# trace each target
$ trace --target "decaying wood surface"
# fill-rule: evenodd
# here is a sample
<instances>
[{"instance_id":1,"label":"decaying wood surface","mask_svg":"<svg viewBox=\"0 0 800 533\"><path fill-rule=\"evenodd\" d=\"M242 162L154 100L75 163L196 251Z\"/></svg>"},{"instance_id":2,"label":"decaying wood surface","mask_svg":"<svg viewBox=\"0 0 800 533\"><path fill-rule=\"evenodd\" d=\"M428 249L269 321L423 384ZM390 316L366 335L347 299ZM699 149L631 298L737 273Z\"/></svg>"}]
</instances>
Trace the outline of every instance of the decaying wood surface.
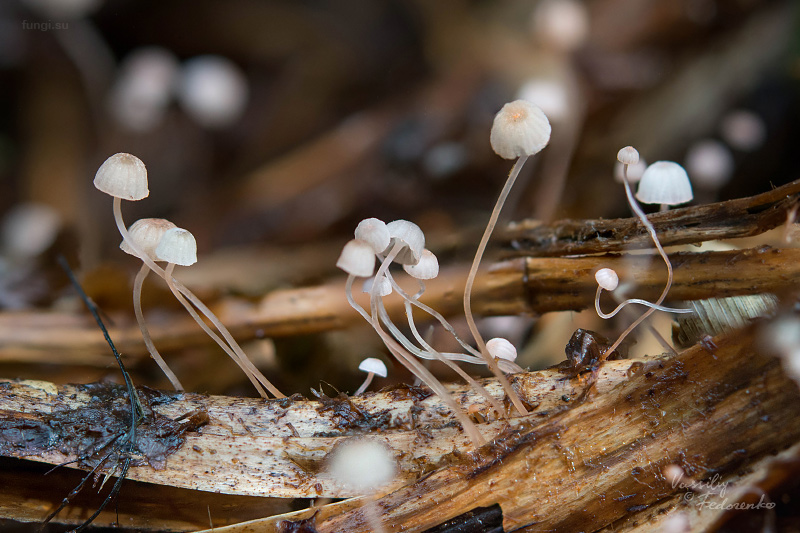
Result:
<instances>
[{"instance_id":1,"label":"decaying wood surface","mask_svg":"<svg viewBox=\"0 0 800 533\"><path fill-rule=\"evenodd\" d=\"M619 256L610 255L575 258L520 258L494 264L478 279L473 295L473 308L483 316L526 314L539 314L552 311L581 310L592 306L596 290L595 271L603 267L615 268L622 280L635 280L637 298L656 298L666 282L666 270L661 260L650 255ZM800 250L763 248L697 253L683 252L670 254L675 276L670 295L672 301L781 291L795 287L800 276ZM219 316L239 340L308 333L343 328L363 320L347 305L342 282L315 287L274 291L255 304L220 309ZM89 317L57 313L22 313L0 314L0 359L24 362L52 362L52 353L57 351L61 362L91 365L108 365L110 357L102 335ZM163 351L212 342L184 312L148 325L154 342ZM463 312L462 295L466 269L444 269L438 278L428 283L423 301L446 316ZM129 326L110 328L111 337L125 355L147 355L136 323ZM388 312L397 320L403 320L403 302L391 294L385 299ZM355 297L366 305L365 295L360 294Z\"/></svg>"},{"instance_id":2,"label":"decaying wood surface","mask_svg":"<svg viewBox=\"0 0 800 533\"><path fill-rule=\"evenodd\" d=\"M473 508L501 503L505 531L594 531L633 513L639 512L679 491L661 474L665 466L677 463L692 479L703 480L713 475L733 472L794 444L800 435L800 398L796 384L785 377L777 359L762 355L753 342L753 331L715 338L716 350L697 345L673 357L650 362L609 392L597 394L542 421L534 414L518 420L492 443L475 452L462 453L449 465L374 500L388 531L422 531ZM276 532L288 530L280 522L310 518L314 512L317 532L369 532L363 510L351 500L322 508L214 530L224 532Z\"/></svg>"},{"instance_id":3,"label":"decaying wood surface","mask_svg":"<svg viewBox=\"0 0 800 533\"><path fill-rule=\"evenodd\" d=\"M337 443L351 436L366 436L385 442L393 452L401 475L376 502L388 531L422 531L473 508L501 504L505 530L596 530L676 493L661 473L666 464L679 464L694 480L729 473L796 443L800 434L800 397L795 384L786 378L777 359L760 354L752 329L713 339L716 347L697 345L671 358L605 362L595 390L589 390L589 374L571 378L558 369L515 375L514 385L534 408L530 416L478 424L491 443L474 451L441 402L417 389L404 387L351 399L265 401L145 392L149 405L161 416L172 421L189 412L208 411L208 424L183 432L184 442L155 467L142 464L131 469L130 478L161 484L240 494L286 496L351 496L324 473L324 459ZM102 401L126 405L120 388L105 388L102 395L90 386L57 387L50 383L5 381L0 388L2 454L54 463L75 458L70 443L60 439L53 420L103 406ZM317 531L368 532L358 499L316 510ZM235 526L230 531L276 531L284 516ZM461 388L455 396L462 405L481 404L481 397ZM488 381L489 391L499 396L500 388ZM294 514L295 519L308 518L313 512Z\"/></svg>"},{"instance_id":4,"label":"decaying wood surface","mask_svg":"<svg viewBox=\"0 0 800 533\"><path fill-rule=\"evenodd\" d=\"M663 246L667 246L758 235L786 223L788 214L800 204L800 179L788 184L755 196L711 204L687 207L649 214L648 218L655 229ZM514 250L517 255L551 257L555 256L627 251L633 249L652 248L651 238L639 220L634 217L624 219L562 220L552 223L543 223L537 220L525 220L509 224L499 236L506 247Z\"/></svg>"},{"instance_id":5,"label":"decaying wood surface","mask_svg":"<svg viewBox=\"0 0 800 533\"><path fill-rule=\"evenodd\" d=\"M208 422L196 430L183 433L184 445L168 455L163 465L131 467L130 479L178 487L242 495L282 497L340 497L348 494L321 471L325 456L342 439L355 434L372 434L380 437L395 453L399 471L396 487L436 467L450 452L472 448L469 441L439 398L422 389L404 387L354 398L325 398L318 402L299 399L271 400L180 394L145 395L156 414L174 420L189 412L207 412ZM53 428L52 417L74 416L76 424L92 409L118 410L121 428L125 428L127 399L123 387L75 386L57 387L51 383L30 381L0 381L0 450L3 454L58 464L76 458L69 439ZM565 408L585 391L585 379L573 378L558 369L518 375L513 383L530 405L535 406L540 419ZM642 365L637 360L610 361L598 375L597 391L606 392L624 380L631 365ZM467 388L453 388L457 400L465 409L472 404L488 415L486 399ZM495 421L478 425L488 440L504 431L505 421ZM502 390L492 381L486 382L487 390L498 398Z\"/></svg>"}]
</instances>

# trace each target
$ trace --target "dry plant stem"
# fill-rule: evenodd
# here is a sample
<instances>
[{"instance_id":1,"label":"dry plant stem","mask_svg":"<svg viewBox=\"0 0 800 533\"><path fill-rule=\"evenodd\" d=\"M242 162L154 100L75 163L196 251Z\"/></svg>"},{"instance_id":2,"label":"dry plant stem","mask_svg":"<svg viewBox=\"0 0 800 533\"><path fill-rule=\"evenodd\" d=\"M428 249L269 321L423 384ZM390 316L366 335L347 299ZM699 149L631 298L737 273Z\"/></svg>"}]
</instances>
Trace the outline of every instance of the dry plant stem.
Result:
<instances>
[{"instance_id":1,"label":"dry plant stem","mask_svg":"<svg viewBox=\"0 0 800 533\"><path fill-rule=\"evenodd\" d=\"M389 350L404 366L424 383L430 387L432 391L444 401L453 412L472 441L476 448L486 444L485 440L474 424L455 401L447 389L423 366L392 337L382 329L378 315L378 308L380 280L385 274L389 266L403 246L398 242L386 256L376 274L370 294L371 316L371 324Z\"/></svg>"},{"instance_id":2,"label":"dry plant stem","mask_svg":"<svg viewBox=\"0 0 800 533\"><path fill-rule=\"evenodd\" d=\"M181 283L170 276L176 289L182 294L199 310L207 317L222 335L226 341L242 359L249 360L239 346L228 330L208 307L204 304L186 287ZM116 197L113 200L113 210L115 222L122 237L141 260L154 272L167 282L167 276L164 270L160 267L145 254L141 250L131 237L126 227L122 218L121 207L121 199ZM281 398L286 397L270 383L269 388L277 398Z\"/></svg>"},{"instance_id":3,"label":"dry plant stem","mask_svg":"<svg viewBox=\"0 0 800 533\"><path fill-rule=\"evenodd\" d=\"M200 327L210 337L224 350L227 355L237 363L257 390L262 397L269 398L260 383L259 372L246 357L240 355L220 338L202 319L191 305L175 287L175 278L173 277L174 263L169 263L165 270L165 280L173 295L181 304Z\"/></svg>"},{"instance_id":4,"label":"dry plant stem","mask_svg":"<svg viewBox=\"0 0 800 533\"><path fill-rule=\"evenodd\" d=\"M631 208L644 225L651 237L659 253L665 262L667 269L667 281L664 288L655 305L659 306L664 300L671 287L673 278L673 269L670 261L659 241L655 230L638 204L633 195L627 175L627 171L628 165L623 165L623 180L627 198ZM631 324L627 328L608 349L604 354L606 357L614 351L627 336L634 329L655 311L655 307L651 307Z\"/></svg>"},{"instance_id":5,"label":"dry plant stem","mask_svg":"<svg viewBox=\"0 0 800 533\"><path fill-rule=\"evenodd\" d=\"M471 294L480 263L490 237L499 217L500 212L521 169L528 157L523 155L515 163L499 196L477 250L465 284L464 295L464 310L468 326L476 342L477 347L486 361L488 366L501 384L508 397L520 415L528 414L527 410L492 356L488 352L484 341L477 327L471 308Z\"/></svg>"},{"instance_id":6,"label":"dry plant stem","mask_svg":"<svg viewBox=\"0 0 800 533\"><path fill-rule=\"evenodd\" d=\"M648 219L657 231L662 246L685 244L694 244L707 241L755 236L786 224L788 214L800 204L800 179L790 183L754 196L713 203L673 209L665 213L657 212L649 215ZM502 240L504 248L514 250L513 255L549 257L628 251L633 248L652 248L650 235L643 231L640 219L636 216L623 219L561 220L548 224L526 219L512 223L503 231Z\"/></svg>"},{"instance_id":7,"label":"dry plant stem","mask_svg":"<svg viewBox=\"0 0 800 533\"><path fill-rule=\"evenodd\" d=\"M177 377L164 360L156 348L153 342L144 318L141 303L141 295L143 283L150 271L149 267L143 263L134 280L133 293L133 302L135 315L141 331L143 339L148 351L152 357L177 391L183 391L185 390Z\"/></svg>"}]
</instances>

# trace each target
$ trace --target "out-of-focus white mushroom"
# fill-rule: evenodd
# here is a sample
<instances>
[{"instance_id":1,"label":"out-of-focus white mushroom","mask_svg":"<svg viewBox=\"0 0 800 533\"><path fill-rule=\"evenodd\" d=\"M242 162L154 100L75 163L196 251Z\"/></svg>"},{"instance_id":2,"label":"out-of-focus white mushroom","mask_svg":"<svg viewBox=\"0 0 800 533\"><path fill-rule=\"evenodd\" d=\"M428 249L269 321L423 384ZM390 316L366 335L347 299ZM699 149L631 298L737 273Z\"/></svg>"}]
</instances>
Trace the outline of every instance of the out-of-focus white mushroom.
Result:
<instances>
[{"instance_id":1,"label":"out-of-focus white mushroom","mask_svg":"<svg viewBox=\"0 0 800 533\"><path fill-rule=\"evenodd\" d=\"M240 118L247 104L249 91L246 77L233 62L221 56L208 55L190 59L184 64L181 74L178 96L181 104L189 115L202 126L211 129L227 127Z\"/></svg>"},{"instance_id":2,"label":"out-of-focus white mushroom","mask_svg":"<svg viewBox=\"0 0 800 533\"><path fill-rule=\"evenodd\" d=\"M109 109L114 119L127 129L142 132L149 131L159 125L169 104L176 86L179 70L178 60L169 50L159 47L144 47L131 52L122 62L118 76L111 91Z\"/></svg>"}]
</instances>

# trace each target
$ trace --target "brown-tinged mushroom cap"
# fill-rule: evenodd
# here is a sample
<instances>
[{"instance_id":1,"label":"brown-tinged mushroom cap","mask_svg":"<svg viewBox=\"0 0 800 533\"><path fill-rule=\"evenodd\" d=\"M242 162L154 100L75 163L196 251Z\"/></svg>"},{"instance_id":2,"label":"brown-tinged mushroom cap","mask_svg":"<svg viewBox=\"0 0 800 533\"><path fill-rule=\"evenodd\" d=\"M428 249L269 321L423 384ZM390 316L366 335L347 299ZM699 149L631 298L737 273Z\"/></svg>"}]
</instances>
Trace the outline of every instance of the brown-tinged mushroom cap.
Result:
<instances>
[{"instance_id":1,"label":"brown-tinged mushroom cap","mask_svg":"<svg viewBox=\"0 0 800 533\"><path fill-rule=\"evenodd\" d=\"M506 159L513 159L524 156L531 156L542 150L549 142L551 131L551 126L544 112L537 106L527 100L517 100L505 104L495 117L490 135L490 142L493 149L498 155Z\"/></svg>"},{"instance_id":2,"label":"brown-tinged mushroom cap","mask_svg":"<svg viewBox=\"0 0 800 533\"><path fill-rule=\"evenodd\" d=\"M159 261L156 255L156 249L158 245L167 231L177 226L166 219L154 218L139 219L129 227L128 231L135 244L153 261ZM126 253L136 256L137 255L130 246L127 241L123 240L120 245L120 249Z\"/></svg>"},{"instance_id":3,"label":"brown-tinged mushroom cap","mask_svg":"<svg viewBox=\"0 0 800 533\"><path fill-rule=\"evenodd\" d=\"M149 196L146 167L140 159L128 153L117 153L106 160L99 168L93 182L97 189L114 197L132 201L140 200Z\"/></svg>"}]
</instances>

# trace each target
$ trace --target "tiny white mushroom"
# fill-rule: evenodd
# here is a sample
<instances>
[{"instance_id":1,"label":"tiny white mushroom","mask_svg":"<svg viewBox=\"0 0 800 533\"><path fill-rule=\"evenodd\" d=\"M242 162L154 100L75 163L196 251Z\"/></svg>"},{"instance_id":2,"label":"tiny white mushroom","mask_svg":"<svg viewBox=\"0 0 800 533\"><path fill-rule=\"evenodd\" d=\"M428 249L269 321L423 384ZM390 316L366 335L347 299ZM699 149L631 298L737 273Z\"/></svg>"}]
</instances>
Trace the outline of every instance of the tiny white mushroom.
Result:
<instances>
[{"instance_id":1,"label":"tiny white mushroom","mask_svg":"<svg viewBox=\"0 0 800 533\"><path fill-rule=\"evenodd\" d=\"M372 246L374 253L379 254L384 252L389 246L391 237L387 228L387 224L379 219L375 218L368 218L360 221L355 230L355 238L366 242Z\"/></svg>"},{"instance_id":2,"label":"tiny white mushroom","mask_svg":"<svg viewBox=\"0 0 800 533\"><path fill-rule=\"evenodd\" d=\"M151 218L137 220L128 229L129 233L139 249L147 255L152 261L161 261L156 254L156 249L166 231L177 227L173 223L165 219ZM133 250L127 241L123 240L120 245L120 249L126 253L132 255L137 256L136 252Z\"/></svg>"},{"instance_id":3,"label":"tiny white mushroom","mask_svg":"<svg viewBox=\"0 0 800 533\"><path fill-rule=\"evenodd\" d=\"M634 147L630 146L626 146L618 151L617 158L619 162L625 165L634 165L638 163L640 158L638 151Z\"/></svg>"},{"instance_id":4,"label":"tiny white mushroom","mask_svg":"<svg viewBox=\"0 0 800 533\"><path fill-rule=\"evenodd\" d=\"M490 354L494 357L513 362L517 359L517 351L511 342L504 338L496 337L498 338L493 338L486 342L486 347Z\"/></svg>"},{"instance_id":5,"label":"tiny white mushroom","mask_svg":"<svg viewBox=\"0 0 800 533\"><path fill-rule=\"evenodd\" d=\"M93 183L97 189L119 199L137 201L147 197L149 193L146 168L143 162L137 157L127 153L118 153L108 158L101 166L96 173Z\"/></svg>"},{"instance_id":6,"label":"tiny white mushroom","mask_svg":"<svg viewBox=\"0 0 800 533\"><path fill-rule=\"evenodd\" d=\"M133 303L135 315L144 341L149 353L170 381L175 389L180 391L185 390L177 377L167 364L156 348L146 324L143 313L141 302L141 296L143 284L151 269L143 259L142 265L134 280L133 291ZM138 220L132 224L128 230L131 240L135 244L139 251L144 253L152 261L159 261L155 250L167 231L176 227L173 223L165 219L148 218ZM119 248L126 253L142 259L130 245L128 240L123 239Z\"/></svg>"},{"instance_id":7,"label":"tiny white mushroom","mask_svg":"<svg viewBox=\"0 0 800 533\"><path fill-rule=\"evenodd\" d=\"M389 247L384 253L389 253L392 248L399 247L394 261L401 264L414 264L418 263L425 245L425 239L424 234L420 228L412 222L405 220L396 220L387 224L387 228L391 239Z\"/></svg>"},{"instance_id":8,"label":"tiny white mushroom","mask_svg":"<svg viewBox=\"0 0 800 533\"><path fill-rule=\"evenodd\" d=\"M159 260L169 262L167 263L183 266L190 266L197 262L197 246L194 236L186 229L176 227L167 230L156 248L155 253Z\"/></svg>"},{"instance_id":9,"label":"tiny white mushroom","mask_svg":"<svg viewBox=\"0 0 800 533\"><path fill-rule=\"evenodd\" d=\"M335 265L352 276L361 277L371 277L374 271L375 259L375 253L371 245L365 241L357 239L353 239L346 243Z\"/></svg>"},{"instance_id":10,"label":"tiny white mushroom","mask_svg":"<svg viewBox=\"0 0 800 533\"><path fill-rule=\"evenodd\" d=\"M471 306L471 294L483 254L499 217L500 212L527 158L541 151L550 142L551 126L544 112L535 105L524 100L516 100L503 106L495 117L490 135L490 142L493 149L499 156L508 159L518 158L511 171L496 202L475 255L465 283L463 302L468 327L485 362L502 386L505 392L519 414L524 415L529 412L502 372L494 358L489 353L475 321Z\"/></svg>"},{"instance_id":11,"label":"tiny white mushroom","mask_svg":"<svg viewBox=\"0 0 800 533\"><path fill-rule=\"evenodd\" d=\"M358 369L368 374L365 380L353 395L358 396L365 391L372 381L375 375L386 378L388 374L386 366L380 359L374 358L366 358L360 363Z\"/></svg>"},{"instance_id":12,"label":"tiny white mushroom","mask_svg":"<svg viewBox=\"0 0 800 533\"><path fill-rule=\"evenodd\" d=\"M493 149L499 156L505 159L515 159L519 157L534 155L543 149L549 142L551 131L551 127L547 117L539 107L526 100L517 100L505 104L495 117L490 135L490 142Z\"/></svg>"},{"instance_id":13,"label":"tiny white mushroom","mask_svg":"<svg viewBox=\"0 0 800 533\"><path fill-rule=\"evenodd\" d=\"M423 249L419 262L414 265L404 265L403 268L409 275L419 280L427 280L437 278L439 271L439 265L438 260L434 254L428 249Z\"/></svg>"},{"instance_id":14,"label":"tiny white mushroom","mask_svg":"<svg viewBox=\"0 0 800 533\"><path fill-rule=\"evenodd\" d=\"M381 298L387 296L393 292L392 285L388 278L384 275L380 280L380 285L378 289L378 294ZM367 293L371 293L375 280L374 276L365 280L362 286L362 292Z\"/></svg>"},{"instance_id":15,"label":"tiny white mushroom","mask_svg":"<svg viewBox=\"0 0 800 533\"><path fill-rule=\"evenodd\" d=\"M661 204L662 208L682 204L693 199L692 187L687 174L683 167L676 163L668 161L658 161L647 167L639 183L636 197L640 202L648 204Z\"/></svg>"},{"instance_id":16,"label":"tiny white mushroom","mask_svg":"<svg viewBox=\"0 0 800 533\"><path fill-rule=\"evenodd\" d=\"M650 308L649 312L656 310L675 313L690 313L695 312L691 309L683 309L671 308L640 299L628 299L621 303L610 313L606 314L600 308L600 296L603 290L612 291L618 287L619 281L617 273L612 268L602 268L595 273L595 278L598 284L595 301L595 306L597 314L604 319L609 319L616 315L626 305L634 303L643 305ZM614 348L618 345L616 342Z\"/></svg>"},{"instance_id":17,"label":"tiny white mushroom","mask_svg":"<svg viewBox=\"0 0 800 533\"><path fill-rule=\"evenodd\" d=\"M619 279L617 273L613 269L607 268L602 268L595 273L596 280L599 286L605 290L612 291L616 289L619 283Z\"/></svg>"}]
</instances>

